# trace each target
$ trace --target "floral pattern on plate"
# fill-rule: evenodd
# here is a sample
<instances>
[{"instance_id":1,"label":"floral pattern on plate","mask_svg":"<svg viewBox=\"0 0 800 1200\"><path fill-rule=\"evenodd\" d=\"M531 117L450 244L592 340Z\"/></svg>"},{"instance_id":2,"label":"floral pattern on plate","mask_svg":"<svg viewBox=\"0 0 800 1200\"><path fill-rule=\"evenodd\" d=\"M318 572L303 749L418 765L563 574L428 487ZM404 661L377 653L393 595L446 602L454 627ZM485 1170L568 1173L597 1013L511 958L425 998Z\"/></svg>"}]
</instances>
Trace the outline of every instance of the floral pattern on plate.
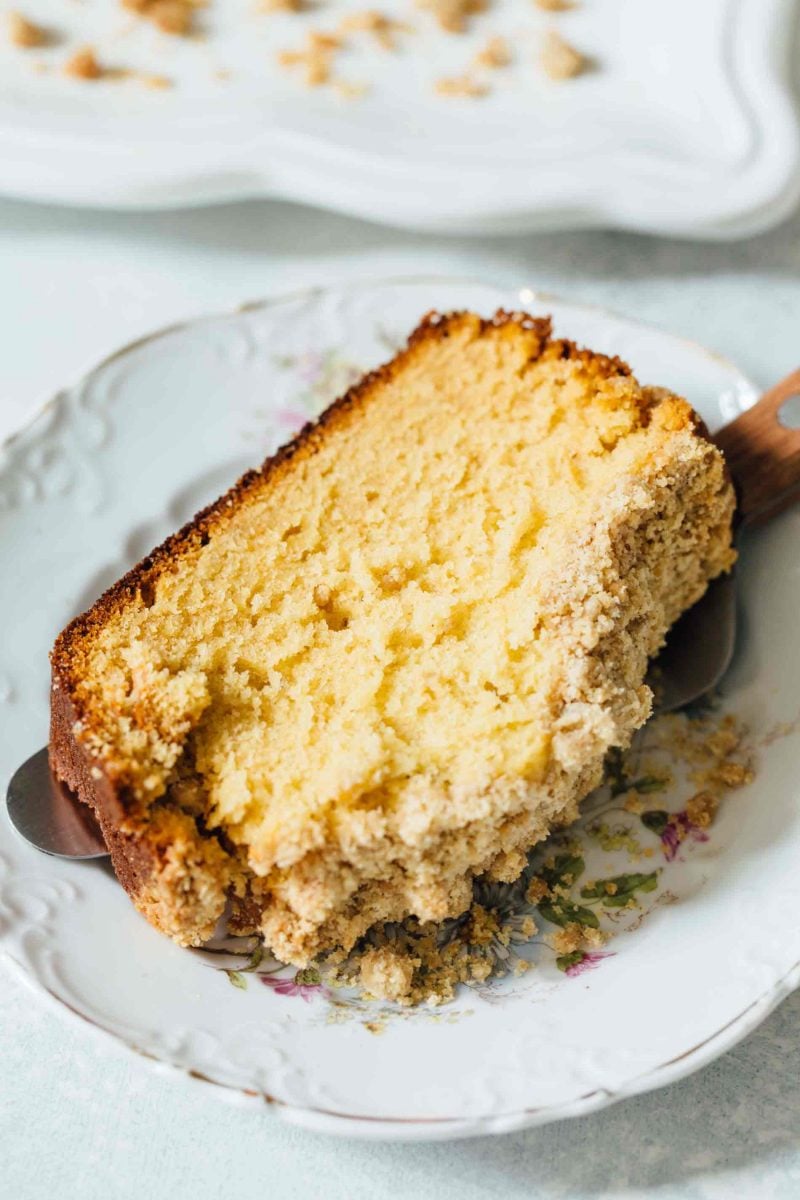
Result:
<instances>
[{"instance_id":1,"label":"floral pattern on plate","mask_svg":"<svg viewBox=\"0 0 800 1200\"><path fill-rule=\"evenodd\" d=\"M555 968L570 980L598 967L617 952L604 948L616 934L635 931L652 910L676 899L670 887L670 870L711 838L712 825L720 800L729 790L751 782L753 755L741 723L712 700L680 714L655 718L636 736L630 751L610 753L603 785L586 801L580 821L535 848L521 877L509 885L480 878L475 881L473 907L462 916L442 923L434 932L438 946L469 958L472 977L460 981L478 994L498 1000L519 990L502 986L527 974L532 967ZM361 1012L371 999L358 987L340 986L348 971L357 980L359 958L367 948L388 944L410 954L418 952L420 932L414 922L368 933L346 962L331 973L324 962L299 970L281 965L250 939L227 939L198 953L225 956L223 970L234 987L246 990L250 975L281 997L323 1001ZM395 1012L394 1006L373 1002L383 1019Z\"/></svg>"}]
</instances>

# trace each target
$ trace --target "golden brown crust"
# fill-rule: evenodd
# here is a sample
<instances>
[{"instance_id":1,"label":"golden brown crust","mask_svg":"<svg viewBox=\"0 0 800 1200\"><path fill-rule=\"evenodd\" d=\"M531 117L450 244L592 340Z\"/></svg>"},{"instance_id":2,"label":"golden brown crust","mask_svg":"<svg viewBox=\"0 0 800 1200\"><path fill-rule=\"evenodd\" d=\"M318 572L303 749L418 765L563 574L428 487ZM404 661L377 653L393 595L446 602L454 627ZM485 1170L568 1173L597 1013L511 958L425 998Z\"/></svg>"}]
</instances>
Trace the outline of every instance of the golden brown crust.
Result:
<instances>
[{"instance_id":1,"label":"golden brown crust","mask_svg":"<svg viewBox=\"0 0 800 1200\"><path fill-rule=\"evenodd\" d=\"M91 807L100 826L118 879L130 894L135 894L155 869L155 853L148 841L136 835L122 833L126 815L124 800L98 764L94 763L76 737L74 729L77 718L72 700L66 690L54 679L51 689L49 753L51 765L58 777L85 803Z\"/></svg>"}]
</instances>

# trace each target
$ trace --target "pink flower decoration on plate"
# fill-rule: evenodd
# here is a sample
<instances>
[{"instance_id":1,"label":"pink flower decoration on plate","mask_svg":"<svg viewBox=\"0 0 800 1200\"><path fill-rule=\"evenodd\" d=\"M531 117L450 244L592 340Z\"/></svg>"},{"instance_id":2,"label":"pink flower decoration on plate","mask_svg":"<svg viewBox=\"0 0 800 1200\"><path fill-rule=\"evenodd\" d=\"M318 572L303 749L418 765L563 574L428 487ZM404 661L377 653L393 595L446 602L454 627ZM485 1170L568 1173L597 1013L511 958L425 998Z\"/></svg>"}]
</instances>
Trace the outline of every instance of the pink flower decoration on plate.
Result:
<instances>
[{"instance_id":1,"label":"pink flower decoration on plate","mask_svg":"<svg viewBox=\"0 0 800 1200\"><path fill-rule=\"evenodd\" d=\"M569 975L571 979L586 971L596 971L603 959L612 959L615 957L611 949L603 953L602 950L584 950L580 958L566 967L564 973Z\"/></svg>"},{"instance_id":2,"label":"pink flower decoration on plate","mask_svg":"<svg viewBox=\"0 0 800 1200\"><path fill-rule=\"evenodd\" d=\"M641 820L644 825L659 836L664 857L669 863L677 857L682 843L688 840L701 843L709 841L709 836L705 829L691 821L686 810L671 814L661 810L653 810L642 814Z\"/></svg>"},{"instance_id":3,"label":"pink flower decoration on plate","mask_svg":"<svg viewBox=\"0 0 800 1200\"><path fill-rule=\"evenodd\" d=\"M313 997L317 995L327 996L327 991L318 980L314 981L312 972L298 971L293 979L280 978L268 975L259 975L261 982L279 995L286 996L299 996L306 1002L310 1002ZM309 975L313 977L309 980Z\"/></svg>"}]
</instances>

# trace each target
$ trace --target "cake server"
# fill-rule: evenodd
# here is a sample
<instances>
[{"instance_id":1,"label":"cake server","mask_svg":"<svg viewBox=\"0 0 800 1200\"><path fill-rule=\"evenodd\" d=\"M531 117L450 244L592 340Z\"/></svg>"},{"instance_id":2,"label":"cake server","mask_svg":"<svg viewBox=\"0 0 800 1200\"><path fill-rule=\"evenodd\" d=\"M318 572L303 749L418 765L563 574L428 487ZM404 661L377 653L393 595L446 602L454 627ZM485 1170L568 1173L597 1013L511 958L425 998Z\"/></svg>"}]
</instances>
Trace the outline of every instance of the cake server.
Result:
<instances>
[{"instance_id":1,"label":"cake server","mask_svg":"<svg viewBox=\"0 0 800 1200\"><path fill-rule=\"evenodd\" d=\"M760 524L800 499L800 368L768 392L756 404L715 434L712 439L724 452L737 489L739 528ZM675 624L647 679L656 693L656 712L668 712L695 701L718 684L731 663L736 637L736 592L735 573L714 581L703 598ZM90 809L79 801L51 774L46 746L21 765L11 779L7 793L8 816L18 833L35 848L60 857L88 859L107 855L103 835Z\"/></svg>"}]
</instances>

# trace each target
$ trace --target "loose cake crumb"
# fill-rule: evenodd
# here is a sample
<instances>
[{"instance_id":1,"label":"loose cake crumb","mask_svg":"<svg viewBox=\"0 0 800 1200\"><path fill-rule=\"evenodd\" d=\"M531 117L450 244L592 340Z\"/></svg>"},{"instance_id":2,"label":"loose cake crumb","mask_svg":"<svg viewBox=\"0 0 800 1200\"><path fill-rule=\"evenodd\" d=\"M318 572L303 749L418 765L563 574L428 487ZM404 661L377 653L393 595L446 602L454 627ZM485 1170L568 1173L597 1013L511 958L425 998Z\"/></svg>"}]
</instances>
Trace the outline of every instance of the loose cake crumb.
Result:
<instances>
[{"instance_id":1,"label":"loose cake crumb","mask_svg":"<svg viewBox=\"0 0 800 1200\"><path fill-rule=\"evenodd\" d=\"M407 33L412 31L410 26L403 22L395 20L376 10L368 10L363 12L350 14L343 19L339 27L343 33L352 33L364 32L372 35L376 42L385 50L392 50L396 48L396 41L398 33Z\"/></svg>"},{"instance_id":2,"label":"loose cake crumb","mask_svg":"<svg viewBox=\"0 0 800 1200\"><path fill-rule=\"evenodd\" d=\"M570 954L586 948L595 949L605 944L607 937L601 930L575 922L571 922L562 929L558 930L547 939L555 952L559 955Z\"/></svg>"},{"instance_id":3,"label":"loose cake crumb","mask_svg":"<svg viewBox=\"0 0 800 1200\"><path fill-rule=\"evenodd\" d=\"M41 47L47 44L51 39L47 30L42 26L28 19L18 12L13 11L8 14L7 23L9 41L17 48L24 49Z\"/></svg>"},{"instance_id":4,"label":"loose cake crumb","mask_svg":"<svg viewBox=\"0 0 800 1200\"><path fill-rule=\"evenodd\" d=\"M492 37L487 42L483 49L477 54L474 61L476 66L496 69L508 66L511 62L511 53L506 39L499 37Z\"/></svg>"},{"instance_id":5,"label":"loose cake crumb","mask_svg":"<svg viewBox=\"0 0 800 1200\"><path fill-rule=\"evenodd\" d=\"M349 100L357 99L365 95L369 90L369 85L362 83L353 83L341 80L334 80L332 84L333 89L342 99Z\"/></svg>"},{"instance_id":6,"label":"loose cake crumb","mask_svg":"<svg viewBox=\"0 0 800 1200\"><path fill-rule=\"evenodd\" d=\"M537 905L544 899L550 895L550 889L545 880L535 875L530 881L527 889L526 896L527 902L533 905Z\"/></svg>"},{"instance_id":7,"label":"loose cake crumb","mask_svg":"<svg viewBox=\"0 0 800 1200\"><path fill-rule=\"evenodd\" d=\"M440 78L435 85L435 89L438 94L451 97L466 97L477 98L485 96L489 91L489 87L468 74L460 76Z\"/></svg>"},{"instance_id":8,"label":"loose cake crumb","mask_svg":"<svg viewBox=\"0 0 800 1200\"><path fill-rule=\"evenodd\" d=\"M541 10L549 12L561 12L568 11L576 7L575 0L534 0L535 6Z\"/></svg>"},{"instance_id":9,"label":"loose cake crumb","mask_svg":"<svg viewBox=\"0 0 800 1200\"><path fill-rule=\"evenodd\" d=\"M173 87L173 81L163 75L146 74L139 77L144 86L153 90L167 90Z\"/></svg>"},{"instance_id":10,"label":"loose cake crumb","mask_svg":"<svg viewBox=\"0 0 800 1200\"><path fill-rule=\"evenodd\" d=\"M754 777L752 770L744 764L736 762L724 761L717 766L710 774L712 780L729 789L741 787L751 783Z\"/></svg>"},{"instance_id":11,"label":"loose cake crumb","mask_svg":"<svg viewBox=\"0 0 800 1200\"><path fill-rule=\"evenodd\" d=\"M708 828L712 823L719 805L719 799L709 792L700 792L688 800L686 804L686 815L691 823L702 829Z\"/></svg>"},{"instance_id":12,"label":"loose cake crumb","mask_svg":"<svg viewBox=\"0 0 800 1200\"><path fill-rule=\"evenodd\" d=\"M586 57L568 42L556 30L549 30L545 37L540 54L540 64L547 77L554 81L561 81L578 76L588 68L588 61Z\"/></svg>"},{"instance_id":13,"label":"loose cake crumb","mask_svg":"<svg viewBox=\"0 0 800 1200\"><path fill-rule=\"evenodd\" d=\"M72 78L87 81L95 81L103 77L105 70L100 64L92 47L87 46L78 50L68 58L63 67L63 73Z\"/></svg>"},{"instance_id":14,"label":"loose cake crumb","mask_svg":"<svg viewBox=\"0 0 800 1200\"><path fill-rule=\"evenodd\" d=\"M260 0L258 7L258 11L267 13L272 12L287 12L296 13L305 11L307 7L306 0Z\"/></svg>"},{"instance_id":15,"label":"loose cake crumb","mask_svg":"<svg viewBox=\"0 0 800 1200\"><path fill-rule=\"evenodd\" d=\"M431 12L443 30L453 33L461 33L467 29L470 17L484 12L488 6L488 0L417 0L418 7Z\"/></svg>"},{"instance_id":16,"label":"loose cake crumb","mask_svg":"<svg viewBox=\"0 0 800 1200\"><path fill-rule=\"evenodd\" d=\"M364 990L376 998L393 1000L405 997L410 991L415 969L421 965L421 960L405 955L387 946L367 950L360 961L360 982Z\"/></svg>"},{"instance_id":17,"label":"loose cake crumb","mask_svg":"<svg viewBox=\"0 0 800 1200\"><path fill-rule=\"evenodd\" d=\"M203 6L202 0L121 0L122 7L153 23L161 32L175 36L186 36L196 32L194 23L197 9Z\"/></svg>"},{"instance_id":18,"label":"loose cake crumb","mask_svg":"<svg viewBox=\"0 0 800 1200\"><path fill-rule=\"evenodd\" d=\"M343 45L342 38L335 34L318 31L310 31L307 35L305 48L301 50L279 52L277 59L279 65L290 69L297 66L304 68L304 79L307 87L316 87L331 82L334 55Z\"/></svg>"}]
</instances>

